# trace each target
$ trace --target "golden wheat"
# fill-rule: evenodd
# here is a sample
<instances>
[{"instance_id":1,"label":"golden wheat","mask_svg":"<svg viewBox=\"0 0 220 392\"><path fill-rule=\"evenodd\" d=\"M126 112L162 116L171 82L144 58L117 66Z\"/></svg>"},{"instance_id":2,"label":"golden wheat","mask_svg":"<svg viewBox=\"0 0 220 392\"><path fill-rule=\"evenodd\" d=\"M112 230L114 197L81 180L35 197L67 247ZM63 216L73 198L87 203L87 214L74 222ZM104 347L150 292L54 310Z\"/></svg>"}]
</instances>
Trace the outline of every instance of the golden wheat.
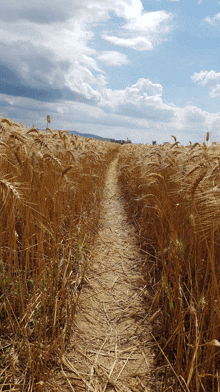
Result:
<instances>
[{"instance_id":1,"label":"golden wheat","mask_svg":"<svg viewBox=\"0 0 220 392\"><path fill-rule=\"evenodd\" d=\"M137 234L143 254L148 254L142 266L142 272L145 276L145 281L152 295L152 316L154 335L163 348L164 357L158 356L159 363L164 360L164 366L169 361L176 374L176 381L172 381L172 375L168 372L163 381L164 388L177 392L179 388L179 377L183 380L186 390L211 392L219 390L218 372L220 358L218 348L206 343L218 340L219 334L220 316L217 310L220 305L219 285L220 275L219 261L220 247L220 226L219 222L220 212L220 182L219 159L220 146L216 143L209 145L196 143L190 146L180 146L174 150L172 145L168 144L155 148L151 146L125 146L119 161L121 175L120 181L126 204L128 215L137 228ZM163 177L165 181L158 182L150 179ZM200 383L198 390L198 379Z\"/></svg>"},{"instance_id":2,"label":"golden wheat","mask_svg":"<svg viewBox=\"0 0 220 392\"><path fill-rule=\"evenodd\" d=\"M0 165L1 176L0 183L0 306L1 311L0 324L2 349L0 355L0 361L6 365L0 382L14 384L15 371L7 351L8 344L12 345L16 358L16 375L22 391L23 386L31 392L36 389L39 378L45 381L49 378L51 358L58 363L59 352L63 352L67 345L73 323L80 290L76 284L77 276L83 281L86 270L86 256L84 262L80 261L80 254L92 245L100 216L100 204L104 187L107 165L115 155L117 148L110 143L100 142L89 143L83 138L77 138L72 152L72 141L76 139L66 133L53 130L49 132L37 131L33 127L28 129L22 125L16 126L11 120L3 119L0 145L4 154L1 154ZM82 145L86 152L82 154ZM98 159L94 160L94 154Z\"/></svg>"}]
</instances>

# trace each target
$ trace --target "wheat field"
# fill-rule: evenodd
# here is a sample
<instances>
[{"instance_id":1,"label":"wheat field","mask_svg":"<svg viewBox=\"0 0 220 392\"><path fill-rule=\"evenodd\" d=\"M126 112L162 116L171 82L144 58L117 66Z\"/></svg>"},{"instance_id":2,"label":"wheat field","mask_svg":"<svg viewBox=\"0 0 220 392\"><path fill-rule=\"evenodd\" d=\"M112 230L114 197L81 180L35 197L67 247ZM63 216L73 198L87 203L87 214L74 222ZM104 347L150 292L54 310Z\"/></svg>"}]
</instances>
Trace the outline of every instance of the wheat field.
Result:
<instances>
[{"instance_id":1,"label":"wheat field","mask_svg":"<svg viewBox=\"0 0 220 392\"><path fill-rule=\"evenodd\" d=\"M74 319L82 282L89 263L89 250L97 231L106 170L117 149L112 144L67 134L65 131L55 131L49 128L45 131L37 131L34 126L29 128L3 117L0 122L0 293L0 390L10 390L22 385L25 390L32 391L39 382L43 382L49 377L49 369L58 361L67 345Z\"/></svg>"},{"instance_id":2,"label":"wheat field","mask_svg":"<svg viewBox=\"0 0 220 392\"><path fill-rule=\"evenodd\" d=\"M124 146L120 159L120 182L127 205L128 216L136 226L140 247L145 256L142 271L147 286L151 295L152 320L155 319L154 332L160 345L158 361L163 358L172 365L164 375L164 384L173 374L176 380L169 390L200 391L219 391L220 363L219 349L220 345L220 299L219 295L220 265L220 146L216 143L208 144L209 135L207 133L207 143L182 146L174 139L174 143L155 146L148 145Z\"/></svg>"},{"instance_id":3,"label":"wheat field","mask_svg":"<svg viewBox=\"0 0 220 392\"><path fill-rule=\"evenodd\" d=\"M26 127L4 117L0 122L0 379L0 391L38 391L50 376L50 371L58 366L70 339L82 287L91 261L90 252L98 232L106 174L111 163L117 156L119 173L118 183L126 206L127 219L134 225L139 247L143 256L141 271L147 293L144 299L150 309L148 316L153 326L152 337L156 354L155 367L162 386L160 391L215 392L220 391L220 296L219 292L220 270L220 150L219 143L209 143L208 133L206 143L181 146L174 136L174 144L154 145L117 145L72 135L65 131L58 131L48 128L44 131Z\"/></svg>"}]
</instances>

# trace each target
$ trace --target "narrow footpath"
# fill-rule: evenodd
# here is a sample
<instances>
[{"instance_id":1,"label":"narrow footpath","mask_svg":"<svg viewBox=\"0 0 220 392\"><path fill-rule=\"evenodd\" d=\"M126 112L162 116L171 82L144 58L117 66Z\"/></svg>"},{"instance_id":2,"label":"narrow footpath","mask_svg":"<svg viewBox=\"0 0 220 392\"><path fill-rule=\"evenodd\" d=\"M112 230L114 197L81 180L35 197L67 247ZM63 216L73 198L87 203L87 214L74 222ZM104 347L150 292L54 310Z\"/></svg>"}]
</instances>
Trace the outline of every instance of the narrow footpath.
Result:
<instances>
[{"instance_id":1,"label":"narrow footpath","mask_svg":"<svg viewBox=\"0 0 220 392\"><path fill-rule=\"evenodd\" d=\"M150 327L147 321L148 316L143 306L143 297L142 293L143 283L139 272L140 268L141 256L134 233L133 227L127 223L123 202L117 182L118 174L117 169L118 157L110 165L107 177L100 228L94 248L91 266L82 289L71 346L70 352L66 354L63 363L63 374L66 379L66 389L61 390L103 392L107 391L126 392L147 392L156 391L152 375L154 355L151 349Z\"/></svg>"}]
</instances>

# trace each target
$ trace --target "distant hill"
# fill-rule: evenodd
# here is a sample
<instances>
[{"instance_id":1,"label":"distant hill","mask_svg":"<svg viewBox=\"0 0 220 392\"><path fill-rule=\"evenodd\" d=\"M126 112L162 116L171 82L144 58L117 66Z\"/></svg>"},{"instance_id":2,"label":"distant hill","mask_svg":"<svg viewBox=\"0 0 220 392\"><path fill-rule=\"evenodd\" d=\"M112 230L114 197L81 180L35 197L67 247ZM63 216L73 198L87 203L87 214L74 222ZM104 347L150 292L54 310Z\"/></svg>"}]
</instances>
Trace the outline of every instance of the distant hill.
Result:
<instances>
[{"instance_id":1,"label":"distant hill","mask_svg":"<svg viewBox=\"0 0 220 392\"><path fill-rule=\"evenodd\" d=\"M72 133L75 135L88 138L93 138L97 140L103 141L107 141L110 142L110 139L108 138L104 138L93 134L81 133L77 131L64 130L67 132ZM38 130L44 130L46 129L39 128L35 128Z\"/></svg>"},{"instance_id":2,"label":"distant hill","mask_svg":"<svg viewBox=\"0 0 220 392\"><path fill-rule=\"evenodd\" d=\"M88 138L92 138L103 141L110 141L110 138L104 138L93 134L81 133L80 133L76 131L69 131L67 132L74 133L76 135Z\"/></svg>"}]
</instances>

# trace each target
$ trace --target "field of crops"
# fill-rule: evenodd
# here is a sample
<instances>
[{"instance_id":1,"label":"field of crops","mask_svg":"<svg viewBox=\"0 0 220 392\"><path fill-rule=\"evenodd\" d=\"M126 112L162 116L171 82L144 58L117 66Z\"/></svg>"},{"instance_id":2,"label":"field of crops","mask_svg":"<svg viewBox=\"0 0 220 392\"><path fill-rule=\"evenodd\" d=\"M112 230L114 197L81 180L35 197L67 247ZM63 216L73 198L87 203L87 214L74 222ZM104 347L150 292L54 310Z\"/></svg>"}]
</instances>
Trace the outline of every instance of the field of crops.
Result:
<instances>
[{"instance_id":1,"label":"field of crops","mask_svg":"<svg viewBox=\"0 0 220 392\"><path fill-rule=\"evenodd\" d=\"M145 300L150 308L148 316L153 326L152 340L157 353L155 368L165 363L170 366L161 366L162 372L158 373L163 385L161 391L210 392L220 391L220 292L220 148L218 143L207 143L182 146L174 139L174 144L154 145L119 145L71 135L64 131L56 131L48 128L44 131L25 127L6 118L0 120L0 391L34 391L39 389L50 376L50 369L60 365L62 356L69 342L82 286L91 260L90 251L98 232L106 174L111 162L118 155L119 177L118 181L125 201L128 219L135 226L140 248L143 256L142 274L147 292Z\"/></svg>"},{"instance_id":2,"label":"field of crops","mask_svg":"<svg viewBox=\"0 0 220 392\"><path fill-rule=\"evenodd\" d=\"M142 252L147 257L142 270L152 301L152 317L155 321L154 334L160 344L160 357L166 358L173 366L164 375L165 384L171 374L175 375L176 382L170 390L197 391L219 391L220 365L220 298L219 293L220 271L220 148L217 143L206 143L181 146L176 141L172 144L165 144L161 146L140 145L136 146L123 146L120 156L120 183L127 202L127 213L136 227Z\"/></svg>"},{"instance_id":3,"label":"field of crops","mask_svg":"<svg viewBox=\"0 0 220 392\"><path fill-rule=\"evenodd\" d=\"M0 120L0 390L25 390L29 391L48 378L49 368L58 362L68 342L84 275L89 262L89 250L97 231L106 170L118 147L106 142L98 142L92 139L87 139L68 134L64 131L45 130L40 132L33 127L29 129L6 118Z\"/></svg>"}]
</instances>

